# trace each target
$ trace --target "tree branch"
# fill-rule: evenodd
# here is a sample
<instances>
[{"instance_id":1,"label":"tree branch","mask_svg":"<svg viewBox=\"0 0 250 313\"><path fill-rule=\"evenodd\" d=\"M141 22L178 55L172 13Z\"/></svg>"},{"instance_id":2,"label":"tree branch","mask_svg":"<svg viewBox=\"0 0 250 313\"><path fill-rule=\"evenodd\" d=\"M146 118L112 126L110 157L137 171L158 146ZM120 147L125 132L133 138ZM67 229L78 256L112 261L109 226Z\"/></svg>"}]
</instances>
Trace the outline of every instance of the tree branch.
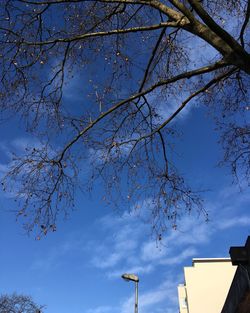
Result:
<instances>
[{"instance_id":1,"label":"tree branch","mask_svg":"<svg viewBox=\"0 0 250 313\"><path fill-rule=\"evenodd\" d=\"M137 139L131 139L130 142L133 141L140 141L152 136L157 133L161 130L175 118L186 106L189 102L200 94L206 91L212 86L216 84L220 81L228 77L235 72L236 72L237 68L234 68L216 77L211 80L204 86L195 92L190 95L178 108L173 114L158 127L152 132L141 137Z\"/></svg>"},{"instance_id":2,"label":"tree branch","mask_svg":"<svg viewBox=\"0 0 250 313\"><path fill-rule=\"evenodd\" d=\"M241 43L241 44L244 49L244 33L247 26L249 22L250 16L250 0L248 0L246 14L245 19L240 32L240 38L239 36Z\"/></svg>"},{"instance_id":3,"label":"tree branch","mask_svg":"<svg viewBox=\"0 0 250 313\"><path fill-rule=\"evenodd\" d=\"M159 87L173 83L183 79L189 78L214 71L217 69L227 66L227 64L223 61L219 61L212 65L207 66L194 70L183 73L168 79L160 81L149 88L138 93L126 99L119 102L102 114L92 122L85 128L71 141L65 146L60 155L58 162L62 161L63 158L67 150L71 148L71 146L75 143L86 133L92 128L99 122L107 116L125 104L130 102L153 91L155 89ZM170 122L169 120L163 124ZM180 112L176 112L175 116L176 115ZM173 115L171 121L174 117ZM165 126L163 125L161 128Z\"/></svg>"},{"instance_id":4,"label":"tree branch","mask_svg":"<svg viewBox=\"0 0 250 313\"><path fill-rule=\"evenodd\" d=\"M24 44L32 46L38 46L49 45L57 43L65 43L77 41L82 40L86 38L100 37L113 35L130 33L148 31L157 30L162 28L171 27L179 27L179 22L163 22L161 23L147 26L133 27L125 29L113 29L115 30L96 32L83 34L68 38L60 38L46 41L38 42L34 42L26 41L26 39L22 38L21 43ZM14 35L19 36L19 35L12 32Z\"/></svg>"},{"instance_id":5,"label":"tree branch","mask_svg":"<svg viewBox=\"0 0 250 313\"><path fill-rule=\"evenodd\" d=\"M227 32L218 25L204 9L201 4L200 1L196 0L188 0L191 5L200 17L209 28L216 34L221 38L234 50L242 54L243 50L242 48L236 40Z\"/></svg>"},{"instance_id":6,"label":"tree branch","mask_svg":"<svg viewBox=\"0 0 250 313\"><path fill-rule=\"evenodd\" d=\"M153 61L158 48L161 42L166 30L165 26L164 28L161 32L157 41L153 50L152 51L151 56L148 62L146 69L144 73L144 76L140 87L139 92L141 92L143 88L145 83L146 83L147 78L151 65Z\"/></svg>"}]
</instances>

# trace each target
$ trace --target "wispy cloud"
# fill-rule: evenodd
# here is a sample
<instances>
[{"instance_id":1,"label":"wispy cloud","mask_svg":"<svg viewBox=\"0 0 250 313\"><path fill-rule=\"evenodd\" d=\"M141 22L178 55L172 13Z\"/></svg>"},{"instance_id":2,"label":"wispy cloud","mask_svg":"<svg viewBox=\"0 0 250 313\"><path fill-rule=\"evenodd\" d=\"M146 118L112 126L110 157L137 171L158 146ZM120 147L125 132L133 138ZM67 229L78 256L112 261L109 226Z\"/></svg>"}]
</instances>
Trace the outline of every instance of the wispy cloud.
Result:
<instances>
[{"instance_id":1,"label":"wispy cloud","mask_svg":"<svg viewBox=\"0 0 250 313\"><path fill-rule=\"evenodd\" d=\"M154 266L151 264L149 264L145 266L141 266L127 267L121 268L117 270L113 271L109 271L107 274L107 277L110 278L115 278L119 277L124 273L135 273L138 275L144 274L148 274L152 272L154 270Z\"/></svg>"},{"instance_id":2,"label":"wispy cloud","mask_svg":"<svg viewBox=\"0 0 250 313\"><path fill-rule=\"evenodd\" d=\"M105 228L106 239L93 245L96 247L92 262L93 266L106 270L106 276L109 278L116 278L125 272L130 272L140 274L147 274L151 273L159 266L163 266L173 264L180 264L188 258L194 257L197 252L196 246L208 240L205 235L207 232L207 224L197 224L194 218L191 222L188 218L182 223L183 226L182 231L170 231L167 237L159 244L145 236L145 230L148 226L138 220L132 218L127 214L122 217L117 217L107 216L101 219L101 225ZM190 227L192 231L186 229Z\"/></svg>"},{"instance_id":3,"label":"wispy cloud","mask_svg":"<svg viewBox=\"0 0 250 313\"><path fill-rule=\"evenodd\" d=\"M8 142L4 141L0 141L0 150L2 154L2 156L0 162L0 172L2 175L6 174L13 161L13 154L16 154L21 155L25 153L25 149L28 148L37 148L41 147L41 143L35 139L32 139L28 137L20 137L12 140Z\"/></svg>"},{"instance_id":4,"label":"wispy cloud","mask_svg":"<svg viewBox=\"0 0 250 313\"><path fill-rule=\"evenodd\" d=\"M158 243L145 234L149 226L142 222L132 214L125 213L121 216L107 215L98 221L99 230L105 232L105 238L100 242L95 243L96 248L92 257L92 265L103 270L105 275L109 278L119 277L124 272L133 272L139 274L148 275L162 268L167 265L173 266L184 263L186 260L198 257L200 248L209 244L216 234L230 228L233 228L242 226L246 227L250 226L250 217L240 211L237 203L242 203L245 194L237 194L237 187L234 191L224 195L224 201L221 201L221 192L218 198L208 204L211 218L210 222L206 223L195 216L185 216L179 221L177 230L169 230L161 242ZM234 210L228 210L229 201Z\"/></svg>"},{"instance_id":5,"label":"wispy cloud","mask_svg":"<svg viewBox=\"0 0 250 313\"><path fill-rule=\"evenodd\" d=\"M114 307L110 306L101 306L91 309L87 310L87 313L107 313L112 312L114 311Z\"/></svg>"},{"instance_id":6,"label":"wispy cloud","mask_svg":"<svg viewBox=\"0 0 250 313\"><path fill-rule=\"evenodd\" d=\"M195 249L196 248L190 247L186 249L178 255L167 258L160 261L160 264L165 265L170 265L179 264L186 260L187 258L191 258L197 254L197 250Z\"/></svg>"},{"instance_id":7,"label":"wispy cloud","mask_svg":"<svg viewBox=\"0 0 250 313\"><path fill-rule=\"evenodd\" d=\"M163 302L167 301L169 309L172 307L173 312L176 306L177 302L177 295L175 291L178 279L175 277L168 278L164 277L165 278L162 284L161 284L156 288L140 294L139 304L141 312L145 313L155 311L154 309L156 305L159 306ZM121 313L130 313L133 308L134 302L134 296L132 295L131 297L125 300L121 306ZM164 304L164 309L166 306Z\"/></svg>"},{"instance_id":8,"label":"wispy cloud","mask_svg":"<svg viewBox=\"0 0 250 313\"><path fill-rule=\"evenodd\" d=\"M141 250L141 258L142 260L147 262L156 261L166 256L167 252L171 252L169 248L168 250L166 246L157 247L156 242L154 241L148 241L143 244Z\"/></svg>"},{"instance_id":9,"label":"wispy cloud","mask_svg":"<svg viewBox=\"0 0 250 313\"><path fill-rule=\"evenodd\" d=\"M139 234L138 229L134 229L132 225L124 225L118 218L115 228L121 226L120 230L114 236L112 231L103 243L98 243L96 250L96 255L91 262L97 267L102 268L109 268L114 266L118 264L118 262L123 260L127 258L132 258L138 245ZM109 223L113 223L110 220ZM107 217L106 220L107 223Z\"/></svg>"},{"instance_id":10,"label":"wispy cloud","mask_svg":"<svg viewBox=\"0 0 250 313\"><path fill-rule=\"evenodd\" d=\"M36 147L37 148L41 146L41 143L36 139L28 137L18 137L8 142L4 141L1 141L0 144L0 150L9 157L12 157L12 152L19 153L23 153L27 147L30 148Z\"/></svg>"},{"instance_id":11,"label":"wispy cloud","mask_svg":"<svg viewBox=\"0 0 250 313\"><path fill-rule=\"evenodd\" d=\"M222 220L217 223L218 230L219 229L224 230L229 228L236 227L249 226L250 228L250 217L248 216L238 216L240 217L235 217L227 219Z\"/></svg>"}]
</instances>

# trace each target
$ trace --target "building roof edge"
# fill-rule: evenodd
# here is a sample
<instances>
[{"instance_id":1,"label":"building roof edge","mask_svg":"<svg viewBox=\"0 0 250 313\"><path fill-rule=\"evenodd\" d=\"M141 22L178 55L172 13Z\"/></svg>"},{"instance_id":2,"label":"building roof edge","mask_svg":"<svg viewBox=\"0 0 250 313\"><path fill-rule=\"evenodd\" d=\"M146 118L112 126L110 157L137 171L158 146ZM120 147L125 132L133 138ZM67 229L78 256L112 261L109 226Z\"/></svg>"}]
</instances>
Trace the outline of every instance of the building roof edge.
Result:
<instances>
[{"instance_id":1,"label":"building roof edge","mask_svg":"<svg viewBox=\"0 0 250 313\"><path fill-rule=\"evenodd\" d=\"M210 263L215 262L231 262L231 258L193 258L192 261L192 265L194 265L196 263L207 263L212 262Z\"/></svg>"}]
</instances>

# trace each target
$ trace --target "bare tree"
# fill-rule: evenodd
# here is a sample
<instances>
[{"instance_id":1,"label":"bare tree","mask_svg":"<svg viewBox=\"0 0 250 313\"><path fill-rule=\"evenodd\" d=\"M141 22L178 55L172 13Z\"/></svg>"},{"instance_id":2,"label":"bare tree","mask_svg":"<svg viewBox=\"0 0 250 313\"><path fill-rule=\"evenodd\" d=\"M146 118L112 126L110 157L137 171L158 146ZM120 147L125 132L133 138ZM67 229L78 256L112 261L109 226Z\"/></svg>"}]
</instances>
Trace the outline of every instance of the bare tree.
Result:
<instances>
[{"instance_id":1,"label":"bare tree","mask_svg":"<svg viewBox=\"0 0 250 313\"><path fill-rule=\"evenodd\" d=\"M0 312L3 313L42 313L43 311L44 306L37 305L31 298L31 297L23 295L11 294L13 295L1 295L0 298Z\"/></svg>"},{"instance_id":2,"label":"bare tree","mask_svg":"<svg viewBox=\"0 0 250 313\"><path fill-rule=\"evenodd\" d=\"M175 166L171 151L178 136L178 128L175 120L181 112L196 102L206 103L214 114L217 125L222 134L222 144L226 152L222 162L230 164L235 178L240 173L249 182L250 149L249 142L249 124L246 117L249 107L248 91L250 70L249 31L250 1L214 0L100 0L94 1L72 0L2 0L1 5L1 53L0 57L1 67L0 108L3 114L20 114L26 123L27 129L41 139L41 144L35 147L28 147L24 155L14 157L10 170L3 182L4 188L12 188L20 204L18 215L27 216L27 230L40 229L45 234L50 230L55 230L56 218L60 212L67 213L73 205L75 189L81 179L85 179L88 174L91 179L103 180L105 188L105 198L109 202L126 204L138 208L146 201L150 211L149 219L156 234L160 236L169 226L176 227L177 220L183 213L197 210L206 216L199 194L193 191Z\"/></svg>"}]
</instances>

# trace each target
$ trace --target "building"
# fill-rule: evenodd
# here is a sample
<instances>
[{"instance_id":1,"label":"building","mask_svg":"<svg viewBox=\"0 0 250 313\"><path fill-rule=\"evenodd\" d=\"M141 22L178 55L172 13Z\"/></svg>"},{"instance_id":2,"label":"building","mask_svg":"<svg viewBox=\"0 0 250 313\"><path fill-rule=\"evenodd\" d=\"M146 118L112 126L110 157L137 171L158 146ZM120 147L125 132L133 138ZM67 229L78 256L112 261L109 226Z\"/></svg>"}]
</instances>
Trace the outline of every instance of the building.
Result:
<instances>
[{"instance_id":1,"label":"building","mask_svg":"<svg viewBox=\"0 0 250 313\"><path fill-rule=\"evenodd\" d=\"M221 313L250 313L250 237L248 237L245 246L237 247L231 247L229 251L231 258L232 263L237 269L235 274L224 305Z\"/></svg>"},{"instance_id":2,"label":"building","mask_svg":"<svg viewBox=\"0 0 250 313\"><path fill-rule=\"evenodd\" d=\"M230 258L207 258L203 259L194 259L191 267L184 267L185 284L178 286L178 292L180 313L221 313L223 307L236 271L236 267L232 265Z\"/></svg>"}]
</instances>

